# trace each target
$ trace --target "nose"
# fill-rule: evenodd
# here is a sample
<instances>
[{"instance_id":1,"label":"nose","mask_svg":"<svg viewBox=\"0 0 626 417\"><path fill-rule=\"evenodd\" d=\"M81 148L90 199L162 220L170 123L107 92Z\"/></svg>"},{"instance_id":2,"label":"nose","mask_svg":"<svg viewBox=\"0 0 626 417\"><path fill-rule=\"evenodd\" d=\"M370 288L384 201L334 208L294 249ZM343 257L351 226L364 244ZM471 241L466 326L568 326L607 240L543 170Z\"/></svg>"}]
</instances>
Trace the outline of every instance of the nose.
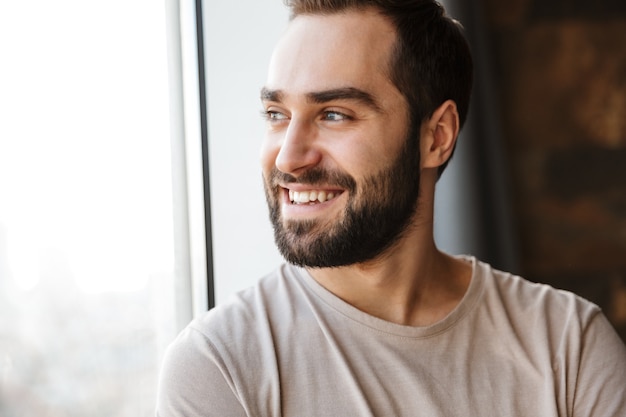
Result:
<instances>
[{"instance_id":1,"label":"nose","mask_svg":"<svg viewBox=\"0 0 626 417\"><path fill-rule=\"evenodd\" d=\"M286 130L275 161L276 168L285 173L295 175L317 165L321 159L321 153L316 145L317 139L317 132L313 126L305 121L294 120L293 117Z\"/></svg>"}]
</instances>

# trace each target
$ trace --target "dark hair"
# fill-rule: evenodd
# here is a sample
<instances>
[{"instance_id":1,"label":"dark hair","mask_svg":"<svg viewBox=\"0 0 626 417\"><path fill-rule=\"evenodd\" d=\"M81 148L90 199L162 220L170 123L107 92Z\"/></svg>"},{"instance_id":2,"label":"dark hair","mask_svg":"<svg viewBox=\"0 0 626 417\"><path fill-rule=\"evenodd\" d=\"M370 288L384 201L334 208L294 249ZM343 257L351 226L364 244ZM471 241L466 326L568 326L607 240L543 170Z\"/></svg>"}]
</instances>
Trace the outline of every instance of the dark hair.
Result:
<instances>
[{"instance_id":1,"label":"dark hair","mask_svg":"<svg viewBox=\"0 0 626 417\"><path fill-rule=\"evenodd\" d=\"M451 99L456 103L460 120L460 128L464 125L467 115L472 87L473 67L470 49L460 24L446 15L444 8L435 0L283 0L291 11L291 18L305 14L333 14L349 10L373 8L389 19L395 26L398 38L390 65L390 76L391 80L407 100L410 108L412 127L419 127L444 101ZM447 165L447 161L439 169L439 176Z\"/></svg>"}]
</instances>

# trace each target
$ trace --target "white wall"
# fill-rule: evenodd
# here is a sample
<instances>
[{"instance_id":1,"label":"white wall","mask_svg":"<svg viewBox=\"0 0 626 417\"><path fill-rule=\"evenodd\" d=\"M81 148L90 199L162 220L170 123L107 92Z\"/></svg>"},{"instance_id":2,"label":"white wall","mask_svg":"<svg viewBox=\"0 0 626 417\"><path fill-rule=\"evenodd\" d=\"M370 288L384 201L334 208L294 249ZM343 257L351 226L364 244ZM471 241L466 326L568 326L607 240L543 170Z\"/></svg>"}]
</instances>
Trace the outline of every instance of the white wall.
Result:
<instances>
[{"instance_id":1,"label":"white wall","mask_svg":"<svg viewBox=\"0 0 626 417\"><path fill-rule=\"evenodd\" d=\"M210 165L214 268L217 304L224 301L231 293L254 284L259 278L274 269L282 260L275 247L262 187L259 153L263 138L264 126L260 115L261 107L259 92L265 81L267 68L273 47L287 24L288 14L281 0L242 0L235 2L223 0L204 2L206 67L208 88Z\"/></svg>"}]
</instances>

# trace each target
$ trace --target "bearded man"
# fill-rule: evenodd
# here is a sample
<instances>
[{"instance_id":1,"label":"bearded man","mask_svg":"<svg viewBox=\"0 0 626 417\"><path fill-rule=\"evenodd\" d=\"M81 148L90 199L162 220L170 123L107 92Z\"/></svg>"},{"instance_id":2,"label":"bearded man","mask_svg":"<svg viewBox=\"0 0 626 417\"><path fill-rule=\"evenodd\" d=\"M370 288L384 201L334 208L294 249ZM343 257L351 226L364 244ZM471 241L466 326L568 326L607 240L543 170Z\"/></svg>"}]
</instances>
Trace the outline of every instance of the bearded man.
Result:
<instances>
[{"instance_id":1,"label":"bearded man","mask_svg":"<svg viewBox=\"0 0 626 417\"><path fill-rule=\"evenodd\" d=\"M460 25L447 16L439 3L429 0L290 0L292 18L272 57L267 82L260 92L268 127L262 153L264 185L276 242L287 262L250 289L191 323L170 347L162 370L157 411L159 417L292 416L499 416L626 416L626 349L597 306L573 295L496 270L470 256L452 257L438 250L433 239L433 208L435 184L451 157L467 114L472 80L472 59Z\"/></svg>"}]
</instances>

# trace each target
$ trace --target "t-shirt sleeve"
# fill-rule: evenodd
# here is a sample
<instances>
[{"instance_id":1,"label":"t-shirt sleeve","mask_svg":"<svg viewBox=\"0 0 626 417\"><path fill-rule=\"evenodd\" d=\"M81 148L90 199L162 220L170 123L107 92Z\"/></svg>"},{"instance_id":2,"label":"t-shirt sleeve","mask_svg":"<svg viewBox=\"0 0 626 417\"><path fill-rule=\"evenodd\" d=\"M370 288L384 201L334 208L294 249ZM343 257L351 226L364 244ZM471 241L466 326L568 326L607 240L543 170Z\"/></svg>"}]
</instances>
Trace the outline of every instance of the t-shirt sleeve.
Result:
<instances>
[{"instance_id":1,"label":"t-shirt sleeve","mask_svg":"<svg viewBox=\"0 0 626 417\"><path fill-rule=\"evenodd\" d=\"M157 397L156 417L243 417L247 415L235 392L227 371L215 353L206 337L195 329L188 326L168 348L162 366Z\"/></svg>"},{"instance_id":2,"label":"t-shirt sleeve","mask_svg":"<svg viewBox=\"0 0 626 417\"><path fill-rule=\"evenodd\" d=\"M574 407L573 416L605 417L626 416L626 347L604 315L599 311L591 320L584 332L578 370L576 377L575 389L573 401Z\"/></svg>"}]
</instances>

